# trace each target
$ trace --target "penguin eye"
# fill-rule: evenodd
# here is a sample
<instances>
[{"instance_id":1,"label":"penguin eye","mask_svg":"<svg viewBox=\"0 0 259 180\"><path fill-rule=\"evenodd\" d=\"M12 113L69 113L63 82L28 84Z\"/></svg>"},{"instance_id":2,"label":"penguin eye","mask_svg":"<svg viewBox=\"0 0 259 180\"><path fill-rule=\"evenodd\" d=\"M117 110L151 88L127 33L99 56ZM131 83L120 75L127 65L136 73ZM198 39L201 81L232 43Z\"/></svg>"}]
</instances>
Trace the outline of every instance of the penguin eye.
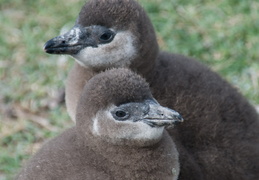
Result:
<instances>
[{"instance_id":1,"label":"penguin eye","mask_svg":"<svg viewBox=\"0 0 259 180\"><path fill-rule=\"evenodd\" d=\"M129 117L129 113L126 111L122 109L118 109L112 112L114 118L117 120L122 121L120 120L125 120Z\"/></svg>"},{"instance_id":2,"label":"penguin eye","mask_svg":"<svg viewBox=\"0 0 259 180\"><path fill-rule=\"evenodd\" d=\"M100 42L103 43L108 43L112 41L114 37L114 33L113 32L109 30L110 31L105 31L99 38Z\"/></svg>"},{"instance_id":3,"label":"penguin eye","mask_svg":"<svg viewBox=\"0 0 259 180\"><path fill-rule=\"evenodd\" d=\"M126 116L127 115L126 112L119 110L120 111L116 111L115 114L116 116L121 118Z\"/></svg>"}]
</instances>

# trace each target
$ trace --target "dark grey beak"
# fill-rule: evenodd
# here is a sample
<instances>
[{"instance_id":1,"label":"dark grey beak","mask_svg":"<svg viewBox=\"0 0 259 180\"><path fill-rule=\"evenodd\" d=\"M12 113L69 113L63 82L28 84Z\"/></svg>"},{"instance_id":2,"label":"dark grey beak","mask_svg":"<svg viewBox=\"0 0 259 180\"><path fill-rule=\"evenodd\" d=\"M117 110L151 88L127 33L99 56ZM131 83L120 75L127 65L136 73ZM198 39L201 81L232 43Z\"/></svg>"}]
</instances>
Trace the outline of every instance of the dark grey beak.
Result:
<instances>
[{"instance_id":1,"label":"dark grey beak","mask_svg":"<svg viewBox=\"0 0 259 180\"><path fill-rule=\"evenodd\" d=\"M179 113L173 110L162 106L156 103L153 103L149 104L149 106L150 108L148 114L144 116L143 121L152 127L158 126L156 127L167 126L172 126L181 122L183 122L184 119L182 117Z\"/></svg>"},{"instance_id":2,"label":"dark grey beak","mask_svg":"<svg viewBox=\"0 0 259 180\"><path fill-rule=\"evenodd\" d=\"M44 48L45 52L51 54L67 54L71 55L76 54L82 49L85 47L89 46L93 46L93 47L97 46L96 42L90 36L90 35L87 31L87 30L78 25L75 25L71 30L64 34L56 37L50 40L45 43Z\"/></svg>"}]
</instances>

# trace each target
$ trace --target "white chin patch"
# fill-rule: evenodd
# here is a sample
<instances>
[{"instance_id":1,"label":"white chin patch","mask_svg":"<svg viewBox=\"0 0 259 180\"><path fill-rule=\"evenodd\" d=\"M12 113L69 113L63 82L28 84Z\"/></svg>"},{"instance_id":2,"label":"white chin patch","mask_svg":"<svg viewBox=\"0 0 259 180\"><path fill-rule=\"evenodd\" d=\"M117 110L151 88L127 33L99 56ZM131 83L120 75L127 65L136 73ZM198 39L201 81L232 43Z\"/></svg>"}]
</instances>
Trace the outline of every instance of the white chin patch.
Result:
<instances>
[{"instance_id":1,"label":"white chin patch","mask_svg":"<svg viewBox=\"0 0 259 180\"><path fill-rule=\"evenodd\" d=\"M140 131L138 132L140 133L132 134L132 138L138 140L153 140L160 139L163 133L164 127L152 127L148 125L145 123L139 122L141 123L137 123L137 125Z\"/></svg>"},{"instance_id":2,"label":"white chin patch","mask_svg":"<svg viewBox=\"0 0 259 180\"><path fill-rule=\"evenodd\" d=\"M99 68L106 67L104 68L117 67L128 67L131 63L131 62L135 57L137 53L137 51L135 47L134 46L134 36L128 31L119 31L115 36L112 42L105 44L100 44L97 48L93 47L87 47L81 50L78 54L74 55L73 56L80 65L86 67L95 68Z\"/></svg>"}]
</instances>

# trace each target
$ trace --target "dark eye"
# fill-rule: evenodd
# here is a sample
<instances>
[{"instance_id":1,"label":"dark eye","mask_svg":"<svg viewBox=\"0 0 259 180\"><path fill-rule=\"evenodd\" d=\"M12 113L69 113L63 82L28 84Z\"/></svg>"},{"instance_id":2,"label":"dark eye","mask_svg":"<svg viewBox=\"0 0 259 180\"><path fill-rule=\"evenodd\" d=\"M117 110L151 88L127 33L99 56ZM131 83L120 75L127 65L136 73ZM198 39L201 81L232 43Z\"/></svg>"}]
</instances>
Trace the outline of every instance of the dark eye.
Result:
<instances>
[{"instance_id":1,"label":"dark eye","mask_svg":"<svg viewBox=\"0 0 259 180\"><path fill-rule=\"evenodd\" d=\"M116 111L115 114L116 116L121 118L126 116L128 114L126 112L119 110L120 111Z\"/></svg>"},{"instance_id":2,"label":"dark eye","mask_svg":"<svg viewBox=\"0 0 259 180\"><path fill-rule=\"evenodd\" d=\"M125 110L120 108L116 108L112 113L113 116L115 120L121 121L125 121L126 120L130 117L130 113L129 112Z\"/></svg>"},{"instance_id":3,"label":"dark eye","mask_svg":"<svg viewBox=\"0 0 259 180\"><path fill-rule=\"evenodd\" d=\"M99 39L101 42L102 43L107 43L112 41L114 36L114 33L111 31L107 31L103 33L99 38Z\"/></svg>"}]
</instances>

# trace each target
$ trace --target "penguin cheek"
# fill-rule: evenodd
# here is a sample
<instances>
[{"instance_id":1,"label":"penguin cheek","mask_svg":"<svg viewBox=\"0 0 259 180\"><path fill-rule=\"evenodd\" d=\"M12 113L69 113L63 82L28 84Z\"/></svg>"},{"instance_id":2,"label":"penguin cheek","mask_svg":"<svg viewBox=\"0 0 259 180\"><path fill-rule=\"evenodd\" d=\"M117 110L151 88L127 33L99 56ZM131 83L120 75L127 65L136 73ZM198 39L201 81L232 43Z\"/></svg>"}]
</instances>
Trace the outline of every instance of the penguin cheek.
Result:
<instances>
[{"instance_id":1,"label":"penguin cheek","mask_svg":"<svg viewBox=\"0 0 259 180\"><path fill-rule=\"evenodd\" d=\"M98 116L93 120L93 124L92 131L94 135L94 136L98 136L102 138L105 141L113 142L113 143L117 144L116 141L118 141L122 139L127 139L129 135L127 129L129 129L128 124L123 121L117 121L110 115L112 114L105 113L105 117L103 114L98 114Z\"/></svg>"},{"instance_id":2,"label":"penguin cheek","mask_svg":"<svg viewBox=\"0 0 259 180\"><path fill-rule=\"evenodd\" d=\"M131 64L133 60L138 54L137 50L135 46L135 38L130 32L126 31L121 31L123 32L118 32L114 38L110 43L104 44L99 44L98 47L93 47L89 46L82 49L77 54L73 54L72 57L76 59L76 60L81 66L86 67L96 68L121 67L127 67Z\"/></svg>"},{"instance_id":3,"label":"penguin cheek","mask_svg":"<svg viewBox=\"0 0 259 180\"><path fill-rule=\"evenodd\" d=\"M130 126L129 125L127 122L123 121L124 122L120 121L115 121L113 125L113 126L108 129L109 132L108 133L112 139L117 139L119 141L123 141L129 139L133 138L132 137L132 134L135 132L134 127Z\"/></svg>"},{"instance_id":4,"label":"penguin cheek","mask_svg":"<svg viewBox=\"0 0 259 180\"><path fill-rule=\"evenodd\" d=\"M98 113L96 117L93 120L93 125L92 127L94 136L100 137L103 141L110 142L110 143L119 145L126 144L141 146L151 145L157 142L161 139L164 128L162 127L156 127L154 128L143 122L139 121L135 122L128 120L122 121L118 121L113 118L112 114L108 111L104 112L106 113Z\"/></svg>"},{"instance_id":5,"label":"penguin cheek","mask_svg":"<svg viewBox=\"0 0 259 180\"><path fill-rule=\"evenodd\" d=\"M114 126L116 130L111 138L119 139L125 142L129 142L133 145L144 146L148 144L149 145L151 145L157 142L161 139L163 132L164 128L162 127L157 128L153 128L146 124L141 122L123 121L125 122L117 122L115 126Z\"/></svg>"}]
</instances>

